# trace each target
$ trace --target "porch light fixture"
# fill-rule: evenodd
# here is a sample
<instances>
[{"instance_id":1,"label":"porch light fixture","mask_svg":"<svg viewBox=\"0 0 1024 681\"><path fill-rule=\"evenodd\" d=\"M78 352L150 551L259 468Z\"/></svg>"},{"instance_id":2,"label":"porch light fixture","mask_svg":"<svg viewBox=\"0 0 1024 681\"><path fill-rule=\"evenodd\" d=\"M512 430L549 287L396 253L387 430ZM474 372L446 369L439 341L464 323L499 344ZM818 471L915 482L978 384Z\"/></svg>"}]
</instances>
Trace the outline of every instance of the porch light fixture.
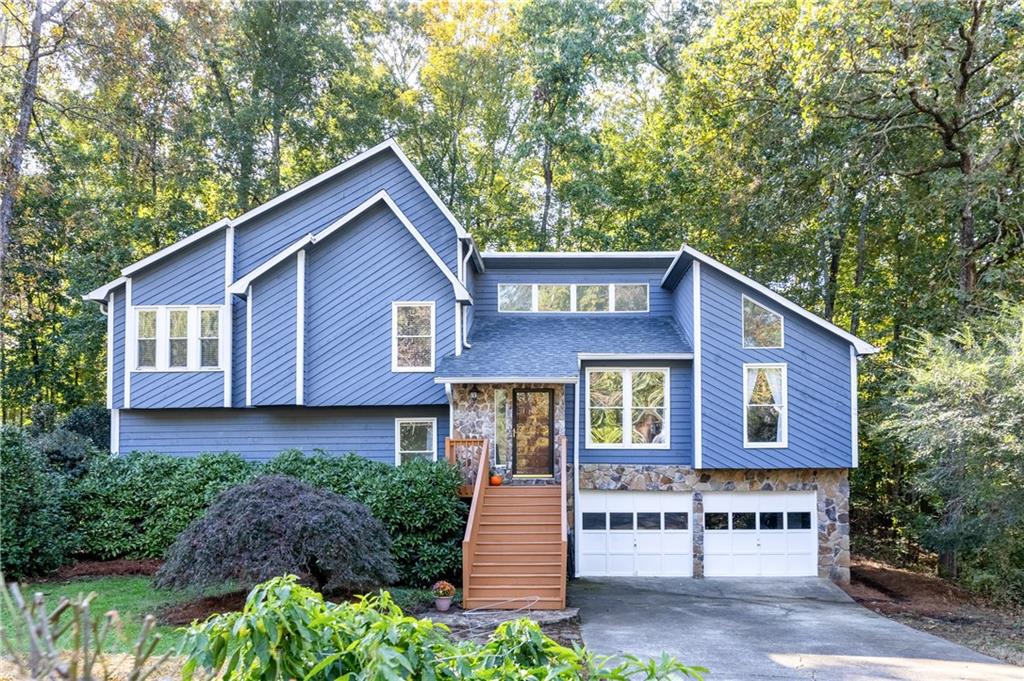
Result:
<instances>
[{"instance_id":1,"label":"porch light fixture","mask_svg":"<svg viewBox=\"0 0 1024 681\"><path fill-rule=\"evenodd\" d=\"M479 395L479 391L477 385L471 385L469 392L469 396L470 400L474 402L478 399Z\"/></svg>"}]
</instances>

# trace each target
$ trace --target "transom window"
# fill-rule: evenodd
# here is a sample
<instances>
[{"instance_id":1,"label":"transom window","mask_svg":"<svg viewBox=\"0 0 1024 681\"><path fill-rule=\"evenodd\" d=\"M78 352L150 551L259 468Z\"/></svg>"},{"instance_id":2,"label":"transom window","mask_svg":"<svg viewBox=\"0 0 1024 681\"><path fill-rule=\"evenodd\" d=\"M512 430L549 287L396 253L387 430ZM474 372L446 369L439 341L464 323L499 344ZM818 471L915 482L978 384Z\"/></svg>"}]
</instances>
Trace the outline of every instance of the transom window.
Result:
<instances>
[{"instance_id":1,"label":"transom window","mask_svg":"<svg viewBox=\"0 0 1024 681\"><path fill-rule=\"evenodd\" d=\"M590 284L544 284L517 283L513 284L498 284L498 312L533 312L550 313L554 312L601 313L624 313L647 312L649 308L649 288L647 283Z\"/></svg>"},{"instance_id":2,"label":"transom window","mask_svg":"<svg viewBox=\"0 0 1024 681\"><path fill-rule=\"evenodd\" d=\"M392 370L398 372L434 371L434 343L435 325L434 302L393 302L392 309Z\"/></svg>"},{"instance_id":3,"label":"transom window","mask_svg":"<svg viewBox=\"0 0 1024 681\"><path fill-rule=\"evenodd\" d=\"M786 410L787 374L785 364L744 364L744 446L749 448L766 447L787 447L787 414Z\"/></svg>"},{"instance_id":4,"label":"transom window","mask_svg":"<svg viewBox=\"0 0 1024 681\"><path fill-rule=\"evenodd\" d=\"M742 333L743 347L750 349L777 349L784 347L783 328L783 317L779 314L756 302L746 296L742 296Z\"/></svg>"},{"instance_id":5,"label":"transom window","mask_svg":"<svg viewBox=\"0 0 1024 681\"><path fill-rule=\"evenodd\" d=\"M670 371L666 368L587 368L587 417L586 436L587 446L594 448L634 448L639 449L668 448L670 443L668 430L669 399L668 390Z\"/></svg>"},{"instance_id":6,"label":"transom window","mask_svg":"<svg viewBox=\"0 0 1024 681\"><path fill-rule=\"evenodd\" d=\"M396 447L395 454L396 466L415 459L424 459L435 462L437 458L436 418L403 418L395 420L395 439Z\"/></svg>"},{"instance_id":7,"label":"transom window","mask_svg":"<svg viewBox=\"0 0 1024 681\"><path fill-rule=\"evenodd\" d=\"M222 364L220 337L222 307L217 306L147 306L134 308L135 320L135 347L134 370L185 371L220 369Z\"/></svg>"}]
</instances>

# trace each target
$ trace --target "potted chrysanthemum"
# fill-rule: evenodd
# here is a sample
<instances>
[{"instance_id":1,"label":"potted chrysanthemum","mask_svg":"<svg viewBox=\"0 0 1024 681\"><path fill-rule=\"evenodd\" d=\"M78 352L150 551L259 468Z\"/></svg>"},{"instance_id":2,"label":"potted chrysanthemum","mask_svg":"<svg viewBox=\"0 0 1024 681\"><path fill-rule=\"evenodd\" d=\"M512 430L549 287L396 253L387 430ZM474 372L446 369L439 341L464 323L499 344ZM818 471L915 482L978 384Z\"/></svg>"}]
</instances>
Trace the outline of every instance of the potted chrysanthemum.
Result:
<instances>
[{"instance_id":1,"label":"potted chrysanthemum","mask_svg":"<svg viewBox=\"0 0 1024 681\"><path fill-rule=\"evenodd\" d=\"M435 583L431 589L435 599L435 606L438 611L443 612L448 611L451 605L452 598L455 593L455 588L451 583L442 580Z\"/></svg>"}]
</instances>

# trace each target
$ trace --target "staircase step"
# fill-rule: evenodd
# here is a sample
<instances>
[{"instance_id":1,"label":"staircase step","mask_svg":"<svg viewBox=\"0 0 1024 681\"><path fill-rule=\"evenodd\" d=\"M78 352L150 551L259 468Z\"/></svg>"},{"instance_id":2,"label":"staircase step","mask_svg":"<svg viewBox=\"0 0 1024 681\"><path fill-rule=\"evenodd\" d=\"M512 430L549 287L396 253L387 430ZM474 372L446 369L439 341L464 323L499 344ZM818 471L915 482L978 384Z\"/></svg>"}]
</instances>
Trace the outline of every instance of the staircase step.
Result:
<instances>
[{"instance_id":1,"label":"staircase step","mask_svg":"<svg viewBox=\"0 0 1024 681\"><path fill-rule=\"evenodd\" d=\"M471 598L503 599L507 598L542 597L558 598L561 594L562 586L558 585L543 586L539 585L521 586L513 584L493 585L478 586L470 582Z\"/></svg>"},{"instance_id":2,"label":"staircase step","mask_svg":"<svg viewBox=\"0 0 1024 681\"><path fill-rule=\"evenodd\" d=\"M521 487L489 487L485 493L485 499L492 498L515 497L524 498L528 497L547 498L553 497L558 498L561 492L561 487L557 486L525 486Z\"/></svg>"},{"instance_id":3,"label":"staircase step","mask_svg":"<svg viewBox=\"0 0 1024 681\"><path fill-rule=\"evenodd\" d=\"M524 519L515 519L499 515L494 519L490 519L485 516L481 518L480 527L506 527L511 529L519 527L550 527L561 528L561 521L557 519L543 518L545 519L527 521Z\"/></svg>"},{"instance_id":4,"label":"staircase step","mask_svg":"<svg viewBox=\"0 0 1024 681\"><path fill-rule=\"evenodd\" d=\"M552 573L542 574L482 574L474 572L471 577L470 582L471 589L486 586L505 586L521 590L531 590L537 587L561 587L563 576L557 571Z\"/></svg>"},{"instance_id":5,"label":"staircase step","mask_svg":"<svg viewBox=\"0 0 1024 681\"><path fill-rule=\"evenodd\" d=\"M518 556L507 556L511 558L516 558L516 561L492 561L490 556L486 561L472 561L470 573L474 577L478 575L491 575L508 574L517 570L546 574L550 573L561 574L561 563L557 560L558 556L538 556L532 559Z\"/></svg>"},{"instance_id":6,"label":"staircase step","mask_svg":"<svg viewBox=\"0 0 1024 681\"><path fill-rule=\"evenodd\" d=\"M463 604L464 609L485 609L508 610L528 609L533 610L550 610L563 608L564 604L560 598L545 597L541 598L526 598L510 600L491 598L478 598L474 597L466 600Z\"/></svg>"}]
</instances>

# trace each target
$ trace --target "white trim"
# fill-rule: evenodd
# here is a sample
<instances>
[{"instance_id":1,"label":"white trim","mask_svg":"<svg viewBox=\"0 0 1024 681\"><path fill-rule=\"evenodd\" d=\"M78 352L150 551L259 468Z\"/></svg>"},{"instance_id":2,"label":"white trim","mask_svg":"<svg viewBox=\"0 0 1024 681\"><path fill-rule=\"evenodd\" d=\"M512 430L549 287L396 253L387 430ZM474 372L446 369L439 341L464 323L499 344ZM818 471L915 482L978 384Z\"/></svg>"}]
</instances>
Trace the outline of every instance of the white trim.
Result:
<instances>
[{"instance_id":1,"label":"white trim","mask_svg":"<svg viewBox=\"0 0 1024 681\"><path fill-rule=\"evenodd\" d=\"M400 451L400 429L401 425L412 423L431 423L431 436L430 440L432 457L432 461L436 462L438 454L437 439L438 439L437 422L436 417L402 417L394 419L394 442L395 464L396 466L401 464ZM410 450L418 453L422 453L417 450Z\"/></svg>"},{"instance_id":2,"label":"white trim","mask_svg":"<svg viewBox=\"0 0 1024 681\"><path fill-rule=\"evenodd\" d=\"M850 377L851 387L850 391L851 405L851 428L852 452L851 467L856 469L859 465L859 437L858 374L858 360L856 352L851 345L850 350Z\"/></svg>"},{"instance_id":3,"label":"white trim","mask_svg":"<svg viewBox=\"0 0 1024 681\"><path fill-rule=\"evenodd\" d=\"M541 282L497 282L496 287L497 311L502 314L540 314L544 315L573 314L593 315L614 314L648 314L650 310L650 282L578 282L572 283L539 281ZM581 286L608 287L608 310L578 310L577 289ZM566 287L570 289L569 310L540 310L539 305L539 290L540 286L551 286ZM529 310L512 310L502 309L501 302L501 288L513 286L531 286L531 304ZM643 286L645 290L645 308L637 310L616 310L616 286Z\"/></svg>"},{"instance_id":4,"label":"white trim","mask_svg":"<svg viewBox=\"0 0 1024 681\"><path fill-rule=\"evenodd\" d=\"M131 364L126 365L126 373L144 373L209 372L224 371L225 357L225 344L223 333L227 308L222 305L141 305L131 307L131 318L133 325L132 335L125 340L133 349ZM154 311L156 319L156 346L154 366L138 367L137 346L139 339L137 335L137 314L142 311ZM186 339L187 349L187 363L183 366L170 366L170 312L183 311L187 314L188 326ZM202 335L201 314L205 311L216 311L218 321L218 364L214 366L202 366L201 347Z\"/></svg>"},{"instance_id":5,"label":"white trim","mask_svg":"<svg viewBox=\"0 0 1024 681\"><path fill-rule=\"evenodd\" d=\"M701 353L702 333L701 326L702 322L701 309L701 266L699 261L694 261L692 275L693 297L692 301L693 329L693 364L694 402L693 406L694 422L694 432L693 436L694 448L694 467L696 471L702 468L702 360Z\"/></svg>"},{"instance_id":6,"label":"white trim","mask_svg":"<svg viewBox=\"0 0 1024 681\"><path fill-rule=\"evenodd\" d=\"M446 397L449 407L449 430L448 428L449 437L454 437L454 403L453 392L451 384L445 384L444 387Z\"/></svg>"},{"instance_id":7,"label":"white trim","mask_svg":"<svg viewBox=\"0 0 1024 681\"><path fill-rule=\"evenodd\" d=\"M574 420L575 418L573 445L573 491L574 527L578 529L582 527L582 510L580 504L579 469L580 469L579 454L580 396L579 383L577 382L574 388ZM574 543L574 576L578 577L580 573L580 543L579 536L577 533Z\"/></svg>"},{"instance_id":8,"label":"white trim","mask_svg":"<svg viewBox=\"0 0 1024 681\"><path fill-rule=\"evenodd\" d=\"M672 258L677 255L677 251L609 251L593 252L571 251L533 251L499 252L489 251L481 254L484 259L523 259L536 258L540 259L569 257L590 258Z\"/></svg>"},{"instance_id":9,"label":"white trim","mask_svg":"<svg viewBox=\"0 0 1024 681\"><path fill-rule=\"evenodd\" d=\"M123 381L124 385L123 408L130 409L130 394L131 368L135 363L135 354L136 350L134 318L132 303L132 281L129 276L125 281L126 292L125 307L125 329Z\"/></svg>"},{"instance_id":10,"label":"white trim","mask_svg":"<svg viewBox=\"0 0 1024 681\"><path fill-rule=\"evenodd\" d=\"M461 283L465 285L466 281L464 265L462 254L463 252L463 245L461 239L456 239L456 249L457 277Z\"/></svg>"},{"instance_id":11,"label":"white trim","mask_svg":"<svg viewBox=\"0 0 1024 681\"><path fill-rule=\"evenodd\" d=\"M785 345L785 316L775 311L745 294L741 294L741 305L740 309L741 323L741 345L743 349L762 350L784 349ZM746 320L745 311L745 305L746 301L750 301L754 305L766 311L770 314L778 318L780 326L780 345L765 346L748 345L746 340L745 325Z\"/></svg>"},{"instance_id":12,"label":"white trim","mask_svg":"<svg viewBox=\"0 0 1024 681\"><path fill-rule=\"evenodd\" d=\"M252 271L228 286L228 292L235 295L245 295L246 291L255 280L307 246L313 242L314 238L312 234L308 234L262 263ZM351 213L341 219L347 221Z\"/></svg>"},{"instance_id":13,"label":"white trim","mask_svg":"<svg viewBox=\"0 0 1024 681\"><path fill-rule=\"evenodd\" d=\"M761 449L788 448L788 368L786 363L774 363L744 363L742 367L743 373L742 384L743 388L742 397L743 410L742 427L743 449ZM782 389L781 404L767 405L762 406L774 406L779 407L780 417L778 426L780 439L775 442L749 442L747 436L748 408L755 405L749 405L747 401L748 387L748 375L750 369L781 369L782 377Z\"/></svg>"},{"instance_id":14,"label":"white trim","mask_svg":"<svg viewBox=\"0 0 1024 681\"><path fill-rule=\"evenodd\" d=\"M304 405L304 353L305 331L305 284L306 256L305 250L300 250L297 255L296 308L296 382L295 386L296 396L296 405Z\"/></svg>"},{"instance_id":15,"label":"white trim","mask_svg":"<svg viewBox=\"0 0 1024 681\"><path fill-rule=\"evenodd\" d=\"M224 218L154 253L122 269L122 275L128 276L148 266L153 263L170 255L232 224L231 220Z\"/></svg>"},{"instance_id":16,"label":"white trim","mask_svg":"<svg viewBox=\"0 0 1024 681\"><path fill-rule=\"evenodd\" d=\"M110 450L114 455L119 453L120 422L119 409L110 409Z\"/></svg>"},{"instance_id":17,"label":"white trim","mask_svg":"<svg viewBox=\"0 0 1024 681\"><path fill-rule=\"evenodd\" d=\"M801 307L763 285L731 268L717 260L684 244L666 271L661 282L663 287L683 255L687 255L696 261L702 262L720 271L730 277L751 288L778 304L817 325L841 337L854 346L859 354L873 354L879 352L878 348L855 336L834 324Z\"/></svg>"},{"instance_id":18,"label":"white trim","mask_svg":"<svg viewBox=\"0 0 1024 681\"><path fill-rule=\"evenodd\" d=\"M585 440L587 449L641 450L658 449L671 449L671 406L670 402L671 384L671 371L670 367L642 366L600 366L586 368L586 380L585 407L586 411ZM663 441L659 443L642 443L636 444L632 442L632 377L634 372L660 372L664 374L663 392L664 396L663 411ZM617 372L622 374L623 401L622 406L622 441L617 443L595 443L591 436L591 408L590 393L592 384L591 375L596 372Z\"/></svg>"},{"instance_id":19,"label":"white trim","mask_svg":"<svg viewBox=\"0 0 1024 681\"><path fill-rule=\"evenodd\" d=\"M577 354L578 365L585 361L631 361L656 360L660 361L673 360L690 360L694 359L694 352L660 353L597 353L581 352Z\"/></svg>"},{"instance_id":20,"label":"white trim","mask_svg":"<svg viewBox=\"0 0 1024 681\"><path fill-rule=\"evenodd\" d=\"M127 279L124 275L114 280L105 284L82 296L83 300L102 302L106 300L111 291L126 283Z\"/></svg>"},{"instance_id":21,"label":"white trim","mask_svg":"<svg viewBox=\"0 0 1024 681\"><path fill-rule=\"evenodd\" d=\"M247 289L246 296L246 374L245 397L245 406L252 406L252 318L253 294L252 285L250 284Z\"/></svg>"},{"instance_id":22,"label":"white trim","mask_svg":"<svg viewBox=\"0 0 1024 681\"><path fill-rule=\"evenodd\" d=\"M455 356L461 356L463 350L462 343L463 332L462 329L462 314L461 310L462 304L456 301L454 305L455 319Z\"/></svg>"},{"instance_id":23,"label":"white trim","mask_svg":"<svg viewBox=\"0 0 1024 681\"><path fill-rule=\"evenodd\" d=\"M391 371L395 373L432 373L435 369L436 345L437 341L436 334L436 310L434 301L392 301L391 356ZM429 366L402 367L398 365L397 332L397 311L399 307L430 307L430 322L431 356Z\"/></svg>"},{"instance_id":24,"label":"white trim","mask_svg":"<svg viewBox=\"0 0 1024 681\"><path fill-rule=\"evenodd\" d=\"M108 409L113 409L113 385L114 363L114 317L116 313L116 293L111 291L106 311L107 323L107 349L106 404Z\"/></svg>"},{"instance_id":25,"label":"white trim","mask_svg":"<svg viewBox=\"0 0 1024 681\"><path fill-rule=\"evenodd\" d=\"M574 384L578 382L578 376L545 377L529 376L511 376L485 376L477 377L473 376L461 377L435 377L434 382L438 384L454 384L477 383L482 384L505 383L541 383Z\"/></svg>"},{"instance_id":26,"label":"white trim","mask_svg":"<svg viewBox=\"0 0 1024 681\"><path fill-rule=\"evenodd\" d=\"M232 407L233 357L233 302L228 287L233 280L234 266L234 227L229 225L226 231L225 256L225 278L224 315L226 319L222 319L223 326L218 333L223 340L223 346L220 353L222 365L224 369L224 407L228 408Z\"/></svg>"}]
</instances>

